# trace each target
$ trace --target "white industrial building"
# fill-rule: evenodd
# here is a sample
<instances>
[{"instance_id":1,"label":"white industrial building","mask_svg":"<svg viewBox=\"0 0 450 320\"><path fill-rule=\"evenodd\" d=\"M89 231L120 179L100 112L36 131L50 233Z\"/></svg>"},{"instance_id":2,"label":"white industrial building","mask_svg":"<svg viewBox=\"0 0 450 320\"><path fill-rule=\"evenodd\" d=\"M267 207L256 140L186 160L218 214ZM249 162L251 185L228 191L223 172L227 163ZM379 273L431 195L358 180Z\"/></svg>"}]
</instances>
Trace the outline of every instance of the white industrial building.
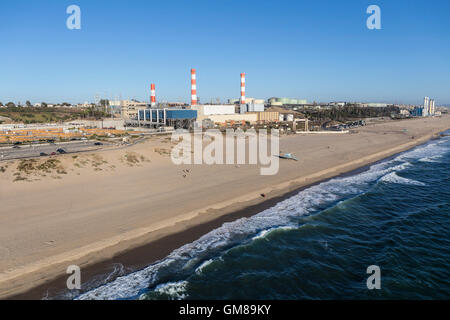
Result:
<instances>
[{"instance_id":1,"label":"white industrial building","mask_svg":"<svg viewBox=\"0 0 450 320\"><path fill-rule=\"evenodd\" d=\"M246 104L242 104L240 107L240 113L243 114L247 113L248 112L263 112L265 111L265 107L264 104L261 104L250 103Z\"/></svg>"},{"instance_id":2,"label":"white industrial building","mask_svg":"<svg viewBox=\"0 0 450 320\"><path fill-rule=\"evenodd\" d=\"M197 105L190 107L194 110L197 110L198 114L198 117L214 115L229 115L234 114L236 113L235 109L235 105Z\"/></svg>"},{"instance_id":3,"label":"white industrial building","mask_svg":"<svg viewBox=\"0 0 450 320\"><path fill-rule=\"evenodd\" d=\"M225 123L228 121L232 121L237 122L244 121L248 122L253 123L257 122L258 118L257 114L253 114L249 113L242 114L236 113L236 105L198 105L190 107L194 110L197 110L198 113L197 118L197 125L201 126L203 120L208 119L215 123ZM256 106L256 110L261 108ZM264 105L261 106L264 108ZM252 109L255 109L253 106Z\"/></svg>"}]
</instances>

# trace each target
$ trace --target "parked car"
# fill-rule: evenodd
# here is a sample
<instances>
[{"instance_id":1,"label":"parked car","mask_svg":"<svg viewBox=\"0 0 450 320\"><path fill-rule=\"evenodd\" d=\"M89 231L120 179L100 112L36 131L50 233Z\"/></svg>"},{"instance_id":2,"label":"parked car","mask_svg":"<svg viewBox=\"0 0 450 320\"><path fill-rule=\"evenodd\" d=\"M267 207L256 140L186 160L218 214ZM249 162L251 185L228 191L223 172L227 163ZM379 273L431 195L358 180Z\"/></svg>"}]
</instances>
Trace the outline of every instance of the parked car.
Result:
<instances>
[{"instance_id":1,"label":"parked car","mask_svg":"<svg viewBox=\"0 0 450 320\"><path fill-rule=\"evenodd\" d=\"M56 154L56 152L52 152L51 155L51 156L55 156Z\"/></svg>"},{"instance_id":2,"label":"parked car","mask_svg":"<svg viewBox=\"0 0 450 320\"><path fill-rule=\"evenodd\" d=\"M43 152L42 152L41 151L40 156L48 156L48 154Z\"/></svg>"},{"instance_id":3,"label":"parked car","mask_svg":"<svg viewBox=\"0 0 450 320\"><path fill-rule=\"evenodd\" d=\"M57 148L57 152L60 154L64 154L67 153L64 149L60 148L58 150Z\"/></svg>"},{"instance_id":4,"label":"parked car","mask_svg":"<svg viewBox=\"0 0 450 320\"><path fill-rule=\"evenodd\" d=\"M96 146L101 146L104 144L100 142L97 142L93 144Z\"/></svg>"}]
</instances>

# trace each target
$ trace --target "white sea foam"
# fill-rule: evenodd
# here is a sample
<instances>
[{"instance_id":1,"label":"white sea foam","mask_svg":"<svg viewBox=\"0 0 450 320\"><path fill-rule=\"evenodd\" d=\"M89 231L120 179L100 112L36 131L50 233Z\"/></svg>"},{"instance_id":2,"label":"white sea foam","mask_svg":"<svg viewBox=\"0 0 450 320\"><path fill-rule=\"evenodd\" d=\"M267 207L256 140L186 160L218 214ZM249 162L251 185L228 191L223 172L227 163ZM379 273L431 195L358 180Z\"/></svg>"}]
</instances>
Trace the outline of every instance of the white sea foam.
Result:
<instances>
[{"instance_id":1,"label":"white sea foam","mask_svg":"<svg viewBox=\"0 0 450 320\"><path fill-rule=\"evenodd\" d=\"M175 250L166 258L153 264L142 270L116 279L112 282L90 291L80 296L79 299L109 299L136 298L146 290L157 285L174 274L186 278L194 272L199 261L207 261L225 250L251 239L257 239L267 235L273 228L286 227L298 227L295 218L311 214L342 199L352 197L367 191L371 185L381 178L399 183L417 184L421 182L399 177L396 173L412 166L409 161L440 154L449 150L435 142L416 148L393 159L372 165L367 171L351 176L335 178L303 190L297 194L256 215L249 218L243 218L223 225L198 239Z\"/></svg>"},{"instance_id":2,"label":"white sea foam","mask_svg":"<svg viewBox=\"0 0 450 320\"><path fill-rule=\"evenodd\" d=\"M155 288L154 291L156 293L165 295L175 300L182 300L187 298L188 297L186 293L186 291L188 283L187 281L180 281L178 282L171 282L160 285ZM145 295L141 295L139 299L145 299Z\"/></svg>"},{"instance_id":3,"label":"white sea foam","mask_svg":"<svg viewBox=\"0 0 450 320\"><path fill-rule=\"evenodd\" d=\"M199 274L202 273L204 268L208 266L215 261L213 260L215 259L209 259L207 260L200 265L195 271L195 273Z\"/></svg>"},{"instance_id":4,"label":"white sea foam","mask_svg":"<svg viewBox=\"0 0 450 320\"><path fill-rule=\"evenodd\" d=\"M438 155L434 156L426 157L419 159L420 162L439 163L438 159L442 158L442 155Z\"/></svg>"},{"instance_id":5,"label":"white sea foam","mask_svg":"<svg viewBox=\"0 0 450 320\"><path fill-rule=\"evenodd\" d=\"M284 230L291 230L296 228L293 226L284 226L282 227L276 227L261 231L258 235L255 236L251 239L254 240L261 239L266 237L270 234L275 231Z\"/></svg>"},{"instance_id":6,"label":"white sea foam","mask_svg":"<svg viewBox=\"0 0 450 320\"><path fill-rule=\"evenodd\" d=\"M419 159L427 157L440 156L450 151L446 145L448 144L448 139L441 139L443 140L434 141L425 145L419 147L405 153L395 158L400 161L410 159Z\"/></svg>"},{"instance_id":7,"label":"white sea foam","mask_svg":"<svg viewBox=\"0 0 450 320\"><path fill-rule=\"evenodd\" d=\"M395 172L392 172L382 177L380 180L384 182L394 183L398 184L409 185L422 186L426 186L426 184L419 181L413 180L398 176Z\"/></svg>"}]
</instances>

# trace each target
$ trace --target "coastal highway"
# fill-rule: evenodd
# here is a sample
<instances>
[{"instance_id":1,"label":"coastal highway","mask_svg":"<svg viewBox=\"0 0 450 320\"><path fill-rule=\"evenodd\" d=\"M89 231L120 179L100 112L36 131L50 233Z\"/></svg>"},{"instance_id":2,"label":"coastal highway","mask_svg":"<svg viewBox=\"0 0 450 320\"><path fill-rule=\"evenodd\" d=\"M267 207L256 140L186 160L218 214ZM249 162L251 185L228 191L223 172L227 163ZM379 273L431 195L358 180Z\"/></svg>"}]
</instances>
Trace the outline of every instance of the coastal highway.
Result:
<instances>
[{"instance_id":1,"label":"coastal highway","mask_svg":"<svg viewBox=\"0 0 450 320\"><path fill-rule=\"evenodd\" d=\"M44 153L50 156L53 152L57 153L57 150L61 148L68 153L73 153L87 151L93 151L99 149L103 146L109 145L102 142L103 145L95 145L96 141L78 141L74 142L61 143L49 144L43 144L35 145L31 144L21 145L16 148L8 147L0 148L0 161L17 159L39 157L41 153Z\"/></svg>"}]
</instances>

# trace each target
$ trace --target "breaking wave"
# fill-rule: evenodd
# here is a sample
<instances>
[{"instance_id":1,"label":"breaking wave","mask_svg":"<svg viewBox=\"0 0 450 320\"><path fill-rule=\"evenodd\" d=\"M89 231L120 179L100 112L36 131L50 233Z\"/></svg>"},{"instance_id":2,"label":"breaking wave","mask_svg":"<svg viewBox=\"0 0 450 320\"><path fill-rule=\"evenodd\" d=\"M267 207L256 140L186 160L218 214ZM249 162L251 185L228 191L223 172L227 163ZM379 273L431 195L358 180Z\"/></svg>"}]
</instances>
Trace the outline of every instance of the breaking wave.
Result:
<instances>
[{"instance_id":1,"label":"breaking wave","mask_svg":"<svg viewBox=\"0 0 450 320\"><path fill-rule=\"evenodd\" d=\"M186 281L181 281L177 282L171 282L163 284L158 286L154 289L154 293L160 296L164 296L169 299L174 300L182 300L188 298L188 295L186 294L188 282ZM145 297L141 297L142 300Z\"/></svg>"},{"instance_id":2,"label":"breaking wave","mask_svg":"<svg viewBox=\"0 0 450 320\"><path fill-rule=\"evenodd\" d=\"M396 172L392 172L384 176L379 180L385 182L394 183L408 185L422 186L426 186L426 184L419 181L414 180L401 177L396 174Z\"/></svg>"},{"instance_id":3,"label":"breaking wave","mask_svg":"<svg viewBox=\"0 0 450 320\"><path fill-rule=\"evenodd\" d=\"M442 155L438 155L430 157L425 157L418 160L418 161L422 162L439 163L438 159L442 158Z\"/></svg>"},{"instance_id":4,"label":"breaking wave","mask_svg":"<svg viewBox=\"0 0 450 320\"><path fill-rule=\"evenodd\" d=\"M214 262L214 259L210 259L206 261L201 264L195 271L195 273L199 274L202 273L203 269L205 268Z\"/></svg>"}]
</instances>

